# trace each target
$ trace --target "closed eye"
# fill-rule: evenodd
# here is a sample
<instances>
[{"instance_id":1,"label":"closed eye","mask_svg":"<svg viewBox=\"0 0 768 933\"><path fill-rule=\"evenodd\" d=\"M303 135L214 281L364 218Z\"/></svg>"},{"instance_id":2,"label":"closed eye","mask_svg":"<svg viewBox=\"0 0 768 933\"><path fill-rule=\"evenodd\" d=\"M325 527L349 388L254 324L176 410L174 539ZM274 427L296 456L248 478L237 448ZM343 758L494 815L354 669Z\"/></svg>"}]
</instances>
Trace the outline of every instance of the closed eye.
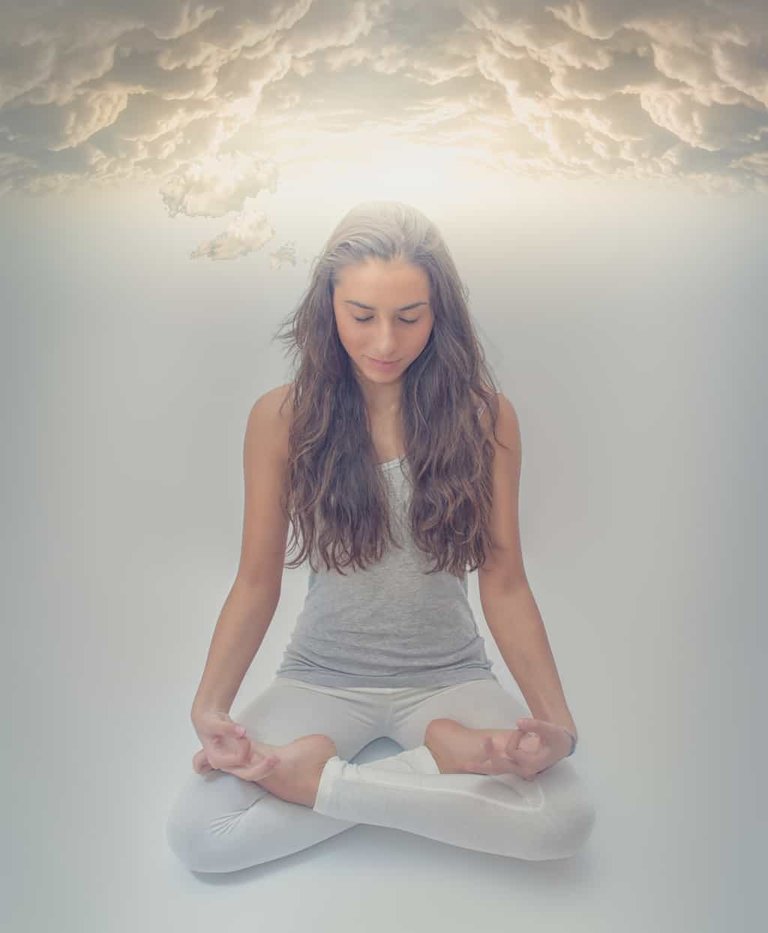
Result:
<instances>
[{"instance_id":1,"label":"closed eye","mask_svg":"<svg viewBox=\"0 0 768 933\"><path fill-rule=\"evenodd\" d=\"M372 319L372 316L365 318L360 318L354 317L354 320L360 322L366 322ZM410 324L414 324L418 322L418 319L414 320L400 319L403 323Z\"/></svg>"}]
</instances>

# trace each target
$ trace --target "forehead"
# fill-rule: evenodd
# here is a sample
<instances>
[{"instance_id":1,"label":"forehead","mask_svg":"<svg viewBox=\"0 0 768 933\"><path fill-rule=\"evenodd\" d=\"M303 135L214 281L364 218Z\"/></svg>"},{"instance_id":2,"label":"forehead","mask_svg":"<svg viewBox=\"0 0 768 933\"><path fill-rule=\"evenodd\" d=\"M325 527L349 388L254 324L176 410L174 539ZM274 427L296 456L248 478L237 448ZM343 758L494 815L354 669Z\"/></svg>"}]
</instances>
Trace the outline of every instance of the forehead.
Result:
<instances>
[{"instance_id":1,"label":"forehead","mask_svg":"<svg viewBox=\"0 0 768 933\"><path fill-rule=\"evenodd\" d=\"M429 279L424 269L419 266L403 260L388 261L377 259L370 259L343 267L336 276L337 288L352 297L360 297L358 292L370 295L377 293L407 293L427 301L429 294Z\"/></svg>"}]
</instances>

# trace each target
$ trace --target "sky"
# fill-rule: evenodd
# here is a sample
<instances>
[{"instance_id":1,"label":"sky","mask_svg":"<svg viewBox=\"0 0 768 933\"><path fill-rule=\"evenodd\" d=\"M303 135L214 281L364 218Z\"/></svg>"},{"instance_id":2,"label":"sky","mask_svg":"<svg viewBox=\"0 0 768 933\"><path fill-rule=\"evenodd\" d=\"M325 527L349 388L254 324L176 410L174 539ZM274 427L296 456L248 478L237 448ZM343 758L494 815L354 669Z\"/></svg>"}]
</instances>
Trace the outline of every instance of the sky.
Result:
<instances>
[{"instance_id":1,"label":"sky","mask_svg":"<svg viewBox=\"0 0 768 933\"><path fill-rule=\"evenodd\" d=\"M756 711L764 709L765 397L766 196L768 192L768 7L760 0L578 0L535 2L49 0L0 3L0 377L4 444L3 617L16 622L2 677L13 711L15 766L9 780L13 929L160 930L169 887L174 890L172 928L209 930L223 916L252 923L248 884L196 889L195 880L173 874L160 826L198 744L188 714L218 614L238 564L243 504L242 441L254 399L292 376L274 333L304 294L311 262L337 221L359 201L386 198L408 201L436 221L468 289L469 307L497 382L518 412L523 446L520 517L525 563L579 731L579 765L603 808L589 854L569 868L468 860L417 837L370 833L324 843L259 879L260 916L278 920L299 883L316 895L294 905L296 927L359 929L342 880L353 876L371 933L399 926L398 905L429 918L438 878L447 931L506 923L512 909L528 928L634 932L755 928L761 839L757 817L765 762ZM239 693L244 702L270 678L303 603L307 568L286 571L279 609ZM498 678L516 689L487 631L472 577L469 596ZM92 834L93 813L110 814L110 832ZM48 762L59 766L53 793Z\"/></svg>"},{"instance_id":2,"label":"sky","mask_svg":"<svg viewBox=\"0 0 768 933\"><path fill-rule=\"evenodd\" d=\"M153 184L169 218L216 218L209 232L188 251L197 260L227 260L262 251L273 268L303 260L271 199L303 177L330 199L429 190L443 198L482 175L487 186L525 186L528 179L625 180L641 184L671 181L700 191L745 191L765 194L768 183L766 38L768 14L764 2L635 2L612 0L553 2L415 2L380 0L321 3L298 2L46 2L7 0L0 11L0 191L41 195L99 185Z\"/></svg>"}]
</instances>

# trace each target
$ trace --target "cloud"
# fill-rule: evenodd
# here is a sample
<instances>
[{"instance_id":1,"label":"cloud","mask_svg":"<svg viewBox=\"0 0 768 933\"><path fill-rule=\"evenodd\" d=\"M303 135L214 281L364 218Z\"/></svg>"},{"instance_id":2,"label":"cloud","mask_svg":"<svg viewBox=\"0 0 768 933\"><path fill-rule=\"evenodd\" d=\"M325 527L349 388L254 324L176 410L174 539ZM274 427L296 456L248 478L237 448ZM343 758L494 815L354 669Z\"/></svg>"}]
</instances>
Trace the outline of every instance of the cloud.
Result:
<instances>
[{"instance_id":1,"label":"cloud","mask_svg":"<svg viewBox=\"0 0 768 933\"><path fill-rule=\"evenodd\" d=\"M318 133L340 134L365 126L390 126L399 138L442 147L483 146L490 163L513 174L678 179L710 188L767 190L765 165L768 134L768 18L764 0L492 0L270 0L69 0L5 0L0 10L0 191L41 193L91 181L118 183L155 178L170 215L217 216L242 209L246 198L275 189L280 161L289 153L310 154ZM227 232L199 248L204 255L229 255L238 238Z\"/></svg>"},{"instance_id":2,"label":"cloud","mask_svg":"<svg viewBox=\"0 0 768 933\"><path fill-rule=\"evenodd\" d=\"M225 230L213 239L199 245L189 256L194 259L203 258L218 260L238 258L260 248L274 236L275 231L262 211L253 210L239 213Z\"/></svg>"},{"instance_id":3,"label":"cloud","mask_svg":"<svg viewBox=\"0 0 768 933\"><path fill-rule=\"evenodd\" d=\"M262 190L270 190L273 194L276 189L277 167L275 163L238 153L232 153L204 159L184 167L172 175L161 188L160 192L169 214L173 216L182 213L191 216L219 216L239 209L247 197L254 197Z\"/></svg>"},{"instance_id":4,"label":"cloud","mask_svg":"<svg viewBox=\"0 0 768 933\"><path fill-rule=\"evenodd\" d=\"M269 259L269 268L274 269L278 269L286 265L296 266L296 245L295 241L289 241L270 254Z\"/></svg>"}]
</instances>

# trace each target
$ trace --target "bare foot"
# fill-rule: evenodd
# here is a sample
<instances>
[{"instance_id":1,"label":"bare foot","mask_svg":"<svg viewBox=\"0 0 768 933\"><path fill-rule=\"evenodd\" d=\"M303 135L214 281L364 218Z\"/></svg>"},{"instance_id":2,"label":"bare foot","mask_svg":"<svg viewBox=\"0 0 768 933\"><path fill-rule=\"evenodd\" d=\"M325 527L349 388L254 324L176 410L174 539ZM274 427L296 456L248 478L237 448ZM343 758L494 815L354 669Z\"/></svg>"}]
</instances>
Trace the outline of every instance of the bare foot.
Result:
<instances>
[{"instance_id":1,"label":"bare foot","mask_svg":"<svg viewBox=\"0 0 768 933\"><path fill-rule=\"evenodd\" d=\"M336 745L330 737L322 734L310 734L299 738L285 745L277 746L251 740L252 747L258 754L266 757L277 756L279 760L275 767L264 777L259 778L256 782L275 795L286 801L310 807L314 806L321 774L327 760L337 754Z\"/></svg>"},{"instance_id":2,"label":"bare foot","mask_svg":"<svg viewBox=\"0 0 768 933\"><path fill-rule=\"evenodd\" d=\"M534 751L533 742L538 746L538 736L533 740L520 730L476 729L466 727L454 720L444 718L431 721L426 729L424 742L435 760L441 773L482 773L472 768L489 757L489 739L498 754L511 751L519 747L521 750Z\"/></svg>"}]
</instances>

